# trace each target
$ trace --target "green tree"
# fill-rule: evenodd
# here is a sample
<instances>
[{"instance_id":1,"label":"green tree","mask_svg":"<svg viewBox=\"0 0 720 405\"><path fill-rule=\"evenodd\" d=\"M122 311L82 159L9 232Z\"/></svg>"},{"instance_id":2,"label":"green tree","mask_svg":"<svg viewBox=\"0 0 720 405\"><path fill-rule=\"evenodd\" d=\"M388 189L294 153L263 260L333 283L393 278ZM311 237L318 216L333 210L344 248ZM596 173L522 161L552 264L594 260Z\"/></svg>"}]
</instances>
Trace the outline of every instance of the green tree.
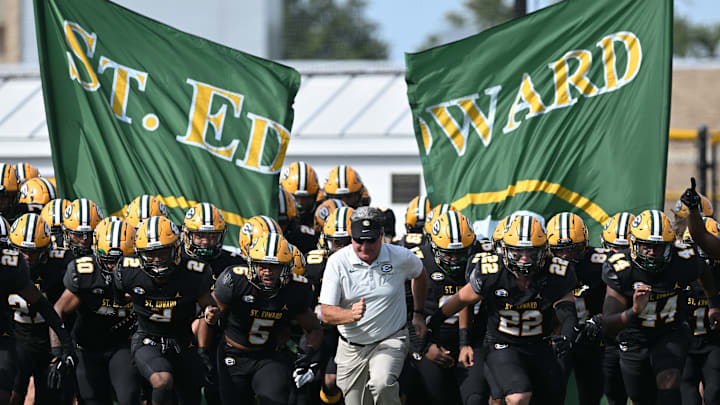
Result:
<instances>
[{"instance_id":1,"label":"green tree","mask_svg":"<svg viewBox=\"0 0 720 405\"><path fill-rule=\"evenodd\" d=\"M283 59L386 59L388 54L388 47L386 43L376 36L377 25L367 19L364 13L367 4L366 0L349 0L345 1L327 0L284 0L284 6Z\"/></svg>"}]
</instances>

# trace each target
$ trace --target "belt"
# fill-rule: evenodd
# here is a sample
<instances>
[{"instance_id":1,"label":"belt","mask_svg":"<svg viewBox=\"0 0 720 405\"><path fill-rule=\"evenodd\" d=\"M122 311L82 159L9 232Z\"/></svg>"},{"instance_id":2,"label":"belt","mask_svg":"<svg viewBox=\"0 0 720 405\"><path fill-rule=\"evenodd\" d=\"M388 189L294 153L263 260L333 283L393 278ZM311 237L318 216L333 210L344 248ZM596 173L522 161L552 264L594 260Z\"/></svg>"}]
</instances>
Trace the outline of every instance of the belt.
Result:
<instances>
[{"instance_id":1,"label":"belt","mask_svg":"<svg viewBox=\"0 0 720 405\"><path fill-rule=\"evenodd\" d=\"M396 334L402 330L406 328L405 324L401 328L384 338L371 343L363 344L356 343L350 341L346 338L340 333L338 333L340 339L349 344L353 346L360 347L362 347L371 346L381 342L386 339Z\"/></svg>"}]
</instances>

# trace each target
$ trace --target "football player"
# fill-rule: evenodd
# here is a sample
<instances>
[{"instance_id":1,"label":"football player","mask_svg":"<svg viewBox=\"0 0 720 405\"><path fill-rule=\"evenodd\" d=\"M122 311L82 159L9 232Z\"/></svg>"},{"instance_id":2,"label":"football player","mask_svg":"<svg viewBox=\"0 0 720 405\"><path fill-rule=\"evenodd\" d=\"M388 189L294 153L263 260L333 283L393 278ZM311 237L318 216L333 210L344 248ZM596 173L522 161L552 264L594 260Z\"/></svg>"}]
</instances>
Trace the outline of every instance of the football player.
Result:
<instances>
[{"instance_id":1,"label":"football player","mask_svg":"<svg viewBox=\"0 0 720 405\"><path fill-rule=\"evenodd\" d=\"M20 185L14 167L8 164L0 163L0 214L12 223L20 215L18 212L18 194Z\"/></svg>"},{"instance_id":2,"label":"football player","mask_svg":"<svg viewBox=\"0 0 720 405\"><path fill-rule=\"evenodd\" d=\"M421 243L430 242L430 237L434 219L447 212L451 210L456 211L458 210L451 204L441 204L436 206L427 214L425 222L423 226L423 237L424 241Z\"/></svg>"},{"instance_id":3,"label":"football player","mask_svg":"<svg viewBox=\"0 0 720 405\"><path fill-rule=\"evenodd\" d=\"M410 202L406 210L405 221L406 234L398 240L392 243L411 249L423 244L423 230L427 216L431 212L430 200L425 196L415 196Z\"/></svg>"},{"instance_id":4,"label":"football player","mask_svg":"<svg viewBox=\"0 0 720 405\"><path fill-rule=\"evenodd\" d=\"M182 250L183 258L187 260L199 259L207 262L211 267L213 283L223 270L229 266L233 266L245 263L245 259L240 255L222 249L224 239L227 227L221 212L211 203L204 202L197 204L186 212L184 220L182 236L183 245ZM207 404L220 404L220 398L217 383L216 369L214 368L209 371L215 374L203 381L205 399ZM209 355L212 364L216 363L216 351L210 350ZM197 330L200 322L204 322L203 317L194 321L193 329ZM221 337L214 333L212 340L216 343ZM215 343L210 345L214 347Z\"/></svg>"},{"instance_id":5,"label":"football player","mask_svg":"<svg viewBox=\"0 0 720 405\"><path fill-rule=\"evenodd\" d=\"M556 404L561 403L562 393L565 389L559 376L561 370L555 358L567 355L575 338L577 319L572 291L577 283L572 263L556 257L548 257L546 232L538 219L529 215L518 215L511 222L503 237L504 256L483 254L474 265L469 283L446 301L429 319L430 328L435 331L448 318L467 306L483 300L488 306L488 320L486 338L487 350L486 363L493 396L500 395L509 404L528 404L531 398L538 403ZM560 336L548 337L553 328L554 315L560 322ZM552 345L544 344L546 338L552 340Z\"/></svg>"},{"instance_id":6,"label":"football player","mask_svg":"<svg viewBox=\"0 0 720 405\"><path fill-rule=\"evenodd\" d=\"M321 306L318 301L324 272L328 257L351 243L350 228L350 217L354 210L349 207L340 207L329 215L324 225L323 234L324 247L311 251L307 255L304 275L309 281L313 289L313 306L316 317L321 321ZM336 384L337 367L334 358L337 347L338 335L336 326L323 323L323 344L321 349L323 353L323 358L318 370L322 375L322 385L320 393L320 398L323 403L330 404L338 403L342 398L341 393Z\"/></svg>"},{"instance_id":7,"label":"football player","mask_svg":"<svg viewBox=\"0 0 720 405\"><path fill-rule=\"evenodd\" d=\"M630 251L611 255L603 266L603 280L608 285L603 309L605 332L612 336L616 335L621 350L620 361L623 378L628 395L634 404L677 404L681 402L680 386L682 369L684 365L688 347L687 308L682 301L685 297L685 289L693 281L701 277L702 284L709 293L709 319L711 324L720 320L720 301L710 273L692 249L681 243L675 244L675 236L669 221L662 211L646 210L635 218L630 228Z\"/></svg>"},{"instance_id":8,"label":"football player","mask_svg":"<svg viewBox=\"0 0 720 405\"><path fill-rule=\"evenodd\" d=\"M615 338L606 335L604 338L605 344L605 349L603 355L603 359L604 393L609 405L623 405L627 404L628 399L623 380L620 365L620 349ZM608 250L607 255L610 256L620 252L629 251L629 242L630 228L635 216L628 212L620 212L612 216L606 223L603 229L601 240L601 245Z\"/></svg>"},{"instance_id":9,"label":"football player","mask_svg":"<svg viewBox=\"0 0 720 405\"><path fill-rule=\"evenodd\" d=\"M57 249L64 248L63 224L64 212L71 203L69 200L63 199L54 199L46 204L43 208L40 214L41 216L51 228L52 240L52 248Z\"/></svg>"},{"instance_id":10,"label":"football player","mask_svg":"<svg viewBox=\"0 0 720 405\"><path fill-rule=\"evenodd\" d=\"M10 232L5 219L0 216L0 365L0 405L9 405L19 366L16 349L16 342L11 330L10 320L5 316L8 308L8 304L13 305L22 301L29 314L29 307L34 311L36 320L42 319L58 334L62 343L58 355L58 359L55 364L63 367L68 371L72 372L74 351L71 337L48 301L36 287L30 278L30 273L23 255L16 250L8 248L7 244ZM43 365L47 369L47 362ZM25 315L21 311L20 316Z\"/></svg>"},{"instance_id":11,"label":"football player","mask_svg":"<svg viewBox=\"0 0 720 405\"><path fill-rule=\"evenodd\" d=\"M152 402L159 405L173 403L175 396L181 404L200 404L200 386L203 379L203 372L211 371L213 366L208 353L209 325L205 322L199 322L197 336L199 347L197 351L190 346L194 338L190 323L196 318L196 304L205 309L214 306L210 293L212 275L209 267L203 260L183 258L180 251L182 242L179 229L165 216L155 216L147 219L140 225L135 238L135 255L123 257L113 273L115 286L120 294L129 294L138 320L138 328L131 339L131 353L135 364L142 377L152 385Z\"/></svg>"},{"instance_id":12,"label":"football player","mask_svg":"<svg viewBox=\"0 0 720 405\"><path fill-rule=\"evenodd\" d=\"M282 188L279 189L278 204L279 209L278 214L278 222L284 235L288 234L289 229L297 227L296 219L297 221L297 208L293 195Z\"/></svg>"},{"instance_id":13,"label":"football player","mask_svg":"<svg viewBox=\"0 0 720 405\"><path fill-rule=\"evenodd\" d=\"M93 256L80 257L70 262L64 277L65 290L53 307L62 318L77 310L77 315L72 332L77 347L78 363L76 372L79 398L87 405L113 405L113 390L119 405L135 405L139 403L141 387L140 375L132 364L132 357L130 353L130 341L135 325L132 303L123 303L118 298L112 285L113 271L122 257L132 255L134 251L135 229L124 220L114 221L109 217L100 222L94 231ZM51 334L53 348L59 345L56 335Z\"/></svg>"},{"instance_id":14,"label":"football player","mask_svg":"<svg viewBox=\"0 0 720 405\"><path fill-rule=\"evenodd\" d=\"M484 329L479 331L472 325L470 308L465 307L459 313L448 318L429 334L424 346L419 354L420 360L415 360L432 404L458 403L478 405L487 404L489 393L484 385L484 357L482 344L473 345L473 332L482 333ZM413 250L422 261L428 276L428 291L424 308L428 315L436 311L443 302L456 293L466 284L465 275L468 259L474 257L479 248L471 225L465 216L455 211L449 211L435 219L431 233L431 242Z\"/></svg>"},{"instance_id":15,"label":"football player","mask_svg":"<svg viewBox=\"0 0 720 405\"><path fill-rule=\"evenodd\" d=\"M13 403L20 404L24 401L30 377L34 377L35 401L39 404L49 404L65 402L60 394L65 394L48 389L46 382L48 378L48 365L53 358L50 347L48 324L45 318L36 307L28 303L20 294L14 293L8 297L8 302L13 311L13 328L17 344L18 370L13 391ZM72 256L67 250L51 250L51 239L50 228L38 214L24 214L13 223L9 237L11 246L21 254L28 266L30 279L45 296L50 303L55 303L63 291L62 277Z\"/></svg>"},{"instance_id":16,"label":"football player","mask_svg":"<svg viewBox=\"0 0 720 405\"><path fill-rule=\"evenodd\" d=\"M303 348L304 353L296 364L296 368L310 368L313 352L319 349L322 339L322 331L311 309L312 301L312 291L307 279L292 272L293 256L289 243L280 234L272 233L262 236L253 243L248 252L248 266L239 266L227 268L218 279L212 294L225 318L225 337L218 350L219 364L219 384L223 403L254 403L253 392L261 404L288 404L293 363L290 352L284 346L283 331L287 329L291 320L296 320L305 332L306 344Z\"/></svg>"},{"instance_id":17,"label":"football player","mask_svg":"<svg viewBox=\"0 0 720 405\"><path fill-rule=\"evenodd\" d=\"M39 177L39 171L32 165L28 163L24 162L20 162L13 165L13 166L17 174L19 184L22 183L30 179Z\"/></svg>"},{"instance_id":18,"label":"football player","mask_svg":"<svg viewBox=\"0 0 720 405\"><path fill-rule=\"evenodd\" d=\"M125 213L125 220L137 229L143 221L153 216L162 216L167 217L167 211L165 205L160 200L153 196L149 195L142 195L135 198L128 206Z\"/></svg>"},{"instance_id":19,"label":"football player","mask_svg":"<svg viewBox=\"0 0 720 405\"><path fill-rule=\"evenodd\" d=\"M703 401L707 404L713 404L720 403L720 386L714 382L720 381L720 338L717 334L710 332L708 314L708 299L703 288L697 282L692 281L687 296L687 304L689 308L690 344L683 371L681 390L683 404L694 405L701 405ZM694 247L696 254L709 266L715 280L720 280L720 263L716 260L710 259L701 248L695 245L687 229L684 234L684 243ZM720 237L719 225L713 218L704 217L705 229L716 237ZM703 395L697 390L702 381L703 387Z\"/></svg>"},{"instance_id":20,"label":"football player","mask_svg":"<svg viewBox=\"0 0 720 405\"><path fill-rule=\"evenodd\" d=\"M260 237L269 233L278 233L282 234L279 224L273 219L269 217L260 215L252 217L248 220L245 223L241 229L239 237L240 248L243 256L246 258L250 248L254 241Z\"/></svg>"},{"instance_id":21,"label":"football player","mask_svg":"<svg viewBox=\"0 0 720 405\"><path fill-rule=\"evenodd\" d=\"M92 255L92 250L93 234L95 227L99 224L102 219L102 215L96 204L90 200L84 198L80 198L72 202L65 210L63 221L63 229L65 245L72 253L75 258Z\"/></svg>"},{"instance_id":22,"label":"football player","mask_svg":"<svg viewBox=\"0 0 720 405\"><path fill-rule=\"evenodd\" d=\"M280 182L283 189L292 194L297 208L298 218L296 227L291 228L287 235L288 241L299 248L304 254L316 248L319 235L321 231L317 231L314 227L314 213L316 205L321 203L322 201L315 202L320 196L321 192L317 176L315 171L308 163L300 161L291 163L288 167L284 168L280 176Z\"/></svg>"},{"instance_id":23,"label":"football player","mask_svg":"<svg viewBox=\"0 0 720 405\"><path fill-rule=\"evenodd\" d=\"M345 165L340 165L334 167L331 171L323 187L324 191L328 199L338 199L342 201L347 205L355 209L359 206L362 195L363 183L358 173L352 167Z\"/></svg>"},{"instance_id":24,"label":"football player","mask_svg":"<svg viewBox=\"0 0 720 405\"><path fill-rule=\"evenodd\" d=\"M22 182L20 188L18 203L23 213L40 213L45 205L56 198L56 191L54 186L48 179L41 177L35 177Z\"/></svg>"},{"instance_id":25,"label":"football player","mask_svg":"<svg viewBox=\"0 0 720 405\"><path fill-rule=\"evenodd\" d=\"M568 381L570 375L574 370L580 405L599 404L603 394L603 384L602 362L603 348L600 344L602 324L602 307L606 288L601 278L602 265L606 261L608 250L590 247L587 229L581 217L570 212L562 212L552 217L547 224L548 244L551 256L573 262L578 282L573 292L580 332L570 355L560 360L564 381Z\"/></svg>"},{"instance_id":26,"label":"football player","mask_svg":"<svg viewBox=\"0 0 720 405\"><path fill-rule=\"evenodd\" d=\"M497 255L503 255L503 250L502 241L504 234L505 230L507 227L509 216L507 216L500 220L497 224L494 230L492 237L492 242L494 250Z\"/></svg>"}]
</instances>

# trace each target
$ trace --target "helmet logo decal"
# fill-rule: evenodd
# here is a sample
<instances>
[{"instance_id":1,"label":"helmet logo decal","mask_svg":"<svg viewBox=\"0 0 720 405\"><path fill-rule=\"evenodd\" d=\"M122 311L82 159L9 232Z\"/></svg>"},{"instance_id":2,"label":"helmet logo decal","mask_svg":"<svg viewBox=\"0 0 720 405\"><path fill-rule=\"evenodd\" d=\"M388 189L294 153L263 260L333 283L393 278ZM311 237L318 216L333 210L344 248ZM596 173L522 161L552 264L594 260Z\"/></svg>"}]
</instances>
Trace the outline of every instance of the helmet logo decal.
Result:
<instances>
[{"instance_id":1,"label":"helmet logo decal","mask_svg":"<svg viewBox=\"0 0 720 405\"><path fill-rule=\"evenodd\" d=\"M185 216L186 219L191 219L194 217L195 213L195 207L191 207L187 212Z\"/></svg>"}]
</instances>

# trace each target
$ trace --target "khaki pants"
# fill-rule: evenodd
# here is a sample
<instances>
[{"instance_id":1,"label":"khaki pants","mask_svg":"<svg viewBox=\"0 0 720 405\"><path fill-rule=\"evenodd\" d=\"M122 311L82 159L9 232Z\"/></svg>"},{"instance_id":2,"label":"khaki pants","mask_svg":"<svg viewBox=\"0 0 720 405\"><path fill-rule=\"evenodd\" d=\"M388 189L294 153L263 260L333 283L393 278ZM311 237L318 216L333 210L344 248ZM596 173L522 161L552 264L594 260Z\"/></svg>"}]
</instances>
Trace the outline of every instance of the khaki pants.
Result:
<instances>
[{"instance_id":1,"label":"khaki pants","mask_svg":"<svg viewBox=\"0 0 720 405\"><path fill-rule=\"evenodd\" d=\"M344 396L346 405L400 405L398 379L408 352L408 328L404 328L386 339L377 343L361 347L350 344L339 338L335 360L337 364L337 385L341 390Z\"/></svg>"}]
</instances>

